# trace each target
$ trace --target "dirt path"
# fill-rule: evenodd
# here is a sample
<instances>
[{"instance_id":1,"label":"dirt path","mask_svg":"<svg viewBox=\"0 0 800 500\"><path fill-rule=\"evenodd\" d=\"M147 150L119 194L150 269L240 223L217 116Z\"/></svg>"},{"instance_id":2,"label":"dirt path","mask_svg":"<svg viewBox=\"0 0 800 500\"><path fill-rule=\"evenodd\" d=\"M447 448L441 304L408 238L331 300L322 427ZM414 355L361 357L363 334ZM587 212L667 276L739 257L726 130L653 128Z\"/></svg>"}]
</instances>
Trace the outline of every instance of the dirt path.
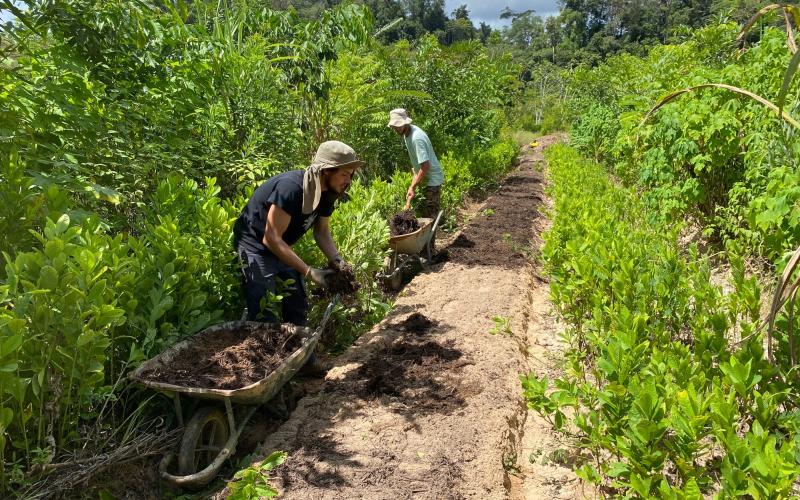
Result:
<instances>
[{"instance_id":1,"label":"dirt path","mask_svg":"<svg viewBox=\"0 0 800 500\"><path fill-rule=\"evenodd\" d=\"M265 455L275 450L289 451L289 459L274 475L284 498L340 499L426 498L516 498L573 497L577 492L570 470L553 463L536 464L536 456L549 456L559 446L545 426L529 417L521 397L519 374L532 370L553 370L554 363L547 352L556 346L556 329L548 313L547 286L534 278L530 258L543 228L544 176L540 169L541 149L558 139L546 136L535 150L525 150L519 166L448 247L449 261L417 276L398 298L390 315L337 359L321 391L302 400L290 418L262 444L261 452Z\"/></svg>"}]
</instances>

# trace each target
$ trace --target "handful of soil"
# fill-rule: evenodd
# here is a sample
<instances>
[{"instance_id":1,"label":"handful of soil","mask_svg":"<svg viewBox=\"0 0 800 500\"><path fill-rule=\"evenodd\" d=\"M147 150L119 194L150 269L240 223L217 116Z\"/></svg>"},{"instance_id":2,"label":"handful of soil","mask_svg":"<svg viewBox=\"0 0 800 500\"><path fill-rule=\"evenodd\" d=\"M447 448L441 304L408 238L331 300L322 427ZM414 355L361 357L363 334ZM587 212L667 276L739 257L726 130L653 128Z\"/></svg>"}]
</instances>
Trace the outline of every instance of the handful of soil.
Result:
<instances>
[{"instance_id":1,"label":"handful of soil","mask_svg":"<svg viewBox=\"0 0 800 500\"><path fill-rule=\"evenodd\" d=\"M354 271L351 265L344 263L340 268L340 269L328 277L325 291L327 295L333 295L337 294L346 295L350 295L354 293L360 288L360 284L357 282Z\"/></svg>"},{"instance_id":2,"label":"handful of soil","mask_svg":"<svg viewBox=\"0 0 800 500\"><path fill-rule=\"evenodd\" d=\"M291 354L301 345L301 337L294 333L294 329L284 326L276 329L277 325L259 324L249 324L240 329L219 331L197 337L194 343L182 350L165 366L160 366L142 372L142 378L158 382L168 383L180 386L211 389L238 389L262 380L279 366Z\"/></svg>"},{"instance_id":3,"label":"handful of soil","mask_svg":"<svg viewBox=\"0 0 800 500\"><path fill-rule=\"evenodd\" d=\"M389 223L390 227L390 234L393 236L397 236L411 233L417 231L421 227L412 210L406 210L396 214L391 218Z\"/></svg>"}]
</instances>

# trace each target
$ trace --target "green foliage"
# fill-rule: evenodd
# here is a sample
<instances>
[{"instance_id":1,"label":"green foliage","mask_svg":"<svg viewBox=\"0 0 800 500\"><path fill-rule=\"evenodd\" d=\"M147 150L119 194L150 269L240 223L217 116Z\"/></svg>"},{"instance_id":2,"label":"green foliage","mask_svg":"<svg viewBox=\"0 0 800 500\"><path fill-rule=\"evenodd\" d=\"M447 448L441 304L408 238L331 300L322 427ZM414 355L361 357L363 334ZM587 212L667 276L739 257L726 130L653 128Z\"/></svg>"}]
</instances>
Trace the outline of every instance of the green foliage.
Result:
<instances>
[{"instance_id":1,"label":"green foliage","mask_svg":"<svg viewBox=\"0 0 800 500\"><path fill-rule=\"evenodd\" d=\"M384 47L374 43L372 15L362 5L346 4L303 18L294 11L267 10L258 2L180 2L67 0L31 3L4 38L0 101L0 250L6 258L0 286L0 455L4 464L0 477L5 492L12 469L16 482L37 462L61 459L86 439L87 425L122 394L126 375L139 363L213 323L241 317L240 270L232 246L232 224L253 189L271 175L307 165L319 142L334 138L351 144L368 163L350 190L350 201L338 205L331 222L333 237L346 260L353 264L362 287L353 302L336 309L338 351L385 316L390 305L373 281L386 253L387 218L401 208L411 175L402 141L386 127L388 109L405 106L429 133L448 168L443 208L451 215L467 194L487 189L511 166L517 150L508 137L505 109L517 91L518 67L506 56L493 54L477 42L442 47L436 37ZM310 235L295 247L309 263L326 264ZM315 300L310 321L318 321L322 304ZM438 26L434 8L425 23Z\"/></svg>"},{"instance_id":2,"label":"green foliage","mask_svg":"<svg viewBox=\"0 0 800 500\"><path fill-rule=\"evenodd\" d=\"M234 476L234 480L228 483L229 497L233 500L249 500L255 498L272 498L280 494L269 483L269 471L280 465L287 459L287 452L272 452L264 461L250 466L237 472Z\"/></svg>"},{"instance_id":3,"label":"green foliage","mask_svg":"<svg viewBox=\"0 0 800 500\"><path fill-rule=\"evenodd\" d=\"M798 133L776 119L775 114L761 104L736 93L714 88L700 89L662 107L641 125L642 118L666 93L708 82L718 82L745 89L768 99L785 94L787 111L797 110L797 85L786 87L783 78L792 57L786 46L786 34L780 30L766 29L758 43L740 55L729 47L739 29L735 24L711 25L696 32L685 43L656 47L644 58L625 56L615 57L593 70L576 72L571 81L576 97L570 106L576 110L587 109L573 127L573 142L585 153L604 163L627 184L640 186L654 217L666 218L692 215L720 240L741 239L770 260L777 261L799 244L798 229L792 210L794 178L800 145L797 140Z\"/></svg>"},{"instance_id":4,"label":"green foliage","mask_svg":"<svg viewBox=\"0 0 800 500\"><path fill-rule=\"evenodd\" d=\"M729 247L734 289L727 293L710 282L709 263L693 246L683 251L676 240L680 227L668 222L655 222L646 203L633 191L612 183L600 165L583 159L572 149L556 145L547 152L556 216L542 253L551 276L551 295L567 327L566 375L553 381L532 374L522 379L528 405L548 417L556 428L572 436L597 464L585 463L576 471L580 477L624 495L681 497L712 493L718 476L723 496L788 496L798 475L796 409L797 388L788 366L767 363L759 330L759 288L754 278L746 277L739 247Z\"/></svg>"},{"instance_id":5,"label":"green foliage","mask_svg":"<svg viewBox=\"0 0 800 500\"><path fill-rule=\"evenodd\" d=\"M510 324L510 319L507 317L496 315L491 317L494 326L490 329L489 333L493 335L501 334L509 336L512 336L513 334Z\"/></svg>"},{"instance_id":6,"label":"green foliage","mask_svg":"<svg viewBox=\"0 0 800 500\"><path fill-rule=\"evenodd\" d=\"M6 283L0 286L2 324L2 355L7 369L0 373L0 394L4 415L12 415L5 428L12 437L13 454L46 448L65 449L81 439L79 422L96 418L103 403L114 398L113 387L135 365L181 339L241 310L237 269L231 254L231 227L236 214L232 206L223 207L212 178L206 180L208 187L202 190L193 182L170 177L159 185L151 201L163 208L146 223L146 232L138 237L107 234L95 217L78 226L65 214L56 221L48 219L42 233L33 233L38 243L33 250L6 256Z\"/></svg>"}]
</instances>

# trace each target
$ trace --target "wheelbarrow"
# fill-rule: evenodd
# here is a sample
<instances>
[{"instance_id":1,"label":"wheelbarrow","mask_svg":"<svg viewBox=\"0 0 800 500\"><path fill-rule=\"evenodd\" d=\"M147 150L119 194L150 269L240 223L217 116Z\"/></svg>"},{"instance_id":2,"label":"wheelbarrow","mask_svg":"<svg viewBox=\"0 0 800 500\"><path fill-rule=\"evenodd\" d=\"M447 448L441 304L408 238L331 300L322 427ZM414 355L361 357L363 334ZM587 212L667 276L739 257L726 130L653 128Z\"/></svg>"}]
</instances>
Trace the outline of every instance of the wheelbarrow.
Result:
<instances>
[{"instance_id":1,"label":"wheelbarrow","mask_svg":"<svg viewBox=\"0 0 800 500\"><path fill-rule=\"evenodd\" d=\"M241 321L227 322L204 330L193 337L177 344L155 357L141 364L130 376L133 381L165 394L173 399L178 424L184 428L178 455L178 475L171 474L168 469L174 458L174 453L168 453L161 461L159 471L162 478L173 485L184 488L199 488L209 483L217 474L225 461L235 453L238 440L247 423L258 407L272 399L308 360L313 352L337 301L337 295L326 308L320 325L313 331L309 328L290 325L302 337L301 346L285 359L283 363L261 380L244 387L230 390L189 387L143 379L142 374L153 368L168 366L178 353L192 344L194 338L207 335L212 335L221 330L229 330L241 328L251 322ZM191 399L197 399L209 403L199 405L185 425L181 401L181 395ZM274 324L256 323L261 327L274 328ZM234 405L238 407L235 414Z\"/></svg>"},{"instance_id":2,"label":"wheelbarrow","mask_svg":"<svg viewBox=\"0 0 800 500\"><path fill-rule=\"evenodd\" d=\"M416 231L407 234L390 237L388 241L391 252L388 262L387 268L383 276L384 282L393 289L398 289L402 278L402 269L397 265L398 255L417 255L425 248L428 264L432 259L432 252L431 243L443 215L443 211L439 211L435 219L427 218L423 218L417 219L421 227Z\"/></svg>"}]
</instances>

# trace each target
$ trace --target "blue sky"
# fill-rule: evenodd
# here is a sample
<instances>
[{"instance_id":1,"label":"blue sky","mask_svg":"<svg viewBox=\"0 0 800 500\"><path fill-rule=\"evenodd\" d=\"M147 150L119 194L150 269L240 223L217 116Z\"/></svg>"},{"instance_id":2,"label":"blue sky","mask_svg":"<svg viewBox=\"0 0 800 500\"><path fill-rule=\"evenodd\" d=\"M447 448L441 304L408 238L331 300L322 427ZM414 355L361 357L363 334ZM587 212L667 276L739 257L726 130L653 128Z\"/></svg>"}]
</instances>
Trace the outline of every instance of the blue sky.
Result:
<instances>
[{"instance_id":1,"label":"blue sky","mask_svg":"<svg viewBox=\"0 0 800 500\"><path fill-rule=\"evenodd\" d=\"M557 0L446 0L446 11L449 16L459 5L466 4L470 13L470 17L476 26L482 21L486 22L494 27L501 27L510 24L508 20L501 20L499 17L500 13L505 7L509 7L515 11L523 11L531 9L535 11L540 16L544 17L557 14L558 10ZM0 20L5 21L12 17L9 12L4 9L0 9ZM21 2L14 2L18 4Z\"/></svg>"},{"instance_id":2,"label":"blue sky","mask_svg":"<svg viewBox=\"0 0 800 500\"><path fill-rule=\"evenodd\" d=\"M556 15L558 12L557 0L446 0L446 14L451 15L452 11L461 5L466 4L470 13L470 18L476 26L482 21L495 27L499 28L510 24L509 20L501 20L499 17L500 13L505 7L509 7L514 11L518 12L528 10L534 10L536 14L544 18L551 15Z\"/></svg>"}]
</instances>

